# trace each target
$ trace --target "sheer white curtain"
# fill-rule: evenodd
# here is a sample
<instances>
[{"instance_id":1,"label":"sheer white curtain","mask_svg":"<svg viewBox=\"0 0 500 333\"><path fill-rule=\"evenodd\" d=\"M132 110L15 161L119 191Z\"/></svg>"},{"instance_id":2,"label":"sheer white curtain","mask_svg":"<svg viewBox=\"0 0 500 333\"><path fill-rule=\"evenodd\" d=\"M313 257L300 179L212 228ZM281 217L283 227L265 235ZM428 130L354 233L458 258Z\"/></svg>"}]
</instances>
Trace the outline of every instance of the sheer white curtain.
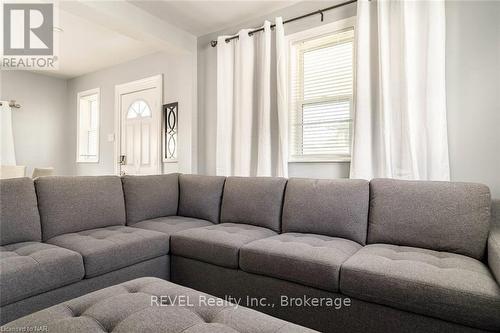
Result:
<instances>
[{"instance_id":1,"label":"sheer white curtain","mask_svg":"<svg viewBox=\"0 0 500 333\"><path fill-rule=\"evenodd\" d=\"M0 101L0 127L1 135L0 139L1 145L1 158L0 165L16 165L13 134L12 127L12 111L7 101Z\"/></svg>"},{"instance_id":2,"label":"sheer white curtain","mask_svg":"<svg viewBox=\"0 0 500 333\"><path fill-rule=\"evenodd\" d=\"M446 112L445 77L445 10L444 1L425 1L359 0L357 9L356 80L356 97L351 177L369 179L376 177L384 177L423 180L449 180L449 167Z\"/></svg>"},{"instance_id":3,"label":"sheer white curtain","mask_svg":"<svg viewBox=\"0 0 500 333\"><path fill-rule=\"evenodd\" d=\"M263 26L264 31L249 36L249 32L254 29L243 29L238 34L239 38L226 43L225 39L231 36L219 36L217 46L217 128L216 171L217 175L256 176L286 176L286 144L286 85L282 85L285 79L277 78L278 82L277 86L271 87L272 68L272 34L270 21L266 21ZM276 62L276 75L282 76L286 74L286 66L281 58L285 51L284 34L281 20L277 20L276 37L277 53L280 57ZM276 102L272 103L273 94L276 90ZM280 132L278 136L272 134L276 130Z\"/></svg>"}]
</instances>

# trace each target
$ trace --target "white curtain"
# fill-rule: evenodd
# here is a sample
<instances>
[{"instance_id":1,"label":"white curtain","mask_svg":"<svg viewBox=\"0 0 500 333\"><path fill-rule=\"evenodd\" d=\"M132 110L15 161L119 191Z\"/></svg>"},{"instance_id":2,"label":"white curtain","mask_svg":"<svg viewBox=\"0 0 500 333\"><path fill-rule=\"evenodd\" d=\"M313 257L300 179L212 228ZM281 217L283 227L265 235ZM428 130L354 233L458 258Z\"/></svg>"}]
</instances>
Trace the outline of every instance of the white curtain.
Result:
<instances>
[{"instance_id":1,"label":"white curtain","mask_svg":"<svg viewBox=\"0 0 500 333\"><path fill-rule=\"evenodd\" d=\"M272 35L270 22L266 21L263 27L264 31L249 36L249 32L254 29L243 29L238 34L239 38L228 42L224 41L231 36L219 36L217 46L217 128L216 171L217 175L256 176L287 176L286 155L286 86L282 77L287 71L282 59L276 61L277 88L271 86L272 48ZM284 34L281 20L277 20L276 35L277 54L282 57L284 45ZM276 102L272 102L274 90L276 93ZM279 135L273 135L277 130Z\"/></svg>"},{"instance_id":2,"label":"white curtain","mask_svg":"<svg viewBox=\"0 0 500 333\"><path fill-rule=\"evenodd\" d=\"M288 76L287 49L282 18L278 17L276 20L276 48L277 86L276 92L277 94L277 104L279 131L278 158L276 176L288 177L288 94Z\"/></svg>"},{"instance_id":3,"label":"white curtain","mask_svg":"<svg viewBox=\"0 0 500 333\"><path fill-rule=\"evenodd\" d=\"M445 10L444 1L425 1L359 0L357 11L356 78L356 97L352 161L350 170L351 178L359 178L370 179L376 177L383 177L422 180L449 180L449 167L446 114L445 77Z\"/></svg>"},{"instance_id":4,"label":"white curtain","mask_svg":"<svg viewBox=\"0 0 500 333\"><path fill-rule=\"evenodd\" d=\"M12 127L12 111L7 101L1 101L0 112L1 150L1 158L0 165L16 165L13 134Z\"/></svg>"}]
</instances>

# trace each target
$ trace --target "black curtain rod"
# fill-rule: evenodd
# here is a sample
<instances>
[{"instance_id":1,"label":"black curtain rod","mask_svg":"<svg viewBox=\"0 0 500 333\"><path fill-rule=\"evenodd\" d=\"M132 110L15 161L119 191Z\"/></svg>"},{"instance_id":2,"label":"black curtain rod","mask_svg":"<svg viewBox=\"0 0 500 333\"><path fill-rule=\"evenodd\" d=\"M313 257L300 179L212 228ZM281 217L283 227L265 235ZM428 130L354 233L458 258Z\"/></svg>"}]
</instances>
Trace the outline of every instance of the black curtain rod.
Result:
<instances>
[{"instance_id":1,"label":"black curtain rod","mask_svg":"<svg viewBox=\"0 0 500 333\"><path fill-rule=\"evenodd\" d=\"M321 15L321 20L322 22L324 18L323 13L330 10L334 9L357 2L357 0L351 0L346 2L335 5L325 8L312 12L296 17L286 20L282 23L285 24L290 23L310 16L317 15ZM240 36L236 35L225 39L226 44L227 43L234 39L238 39L239 37ZM249 35L250 36L257 32L264 31L264 28L259 28L248 33ZM217 45L217 40L212 40L210 43L213 48ZM275 24L271 24L271 28L275 28Z\"/></svg>"}]
</instances>

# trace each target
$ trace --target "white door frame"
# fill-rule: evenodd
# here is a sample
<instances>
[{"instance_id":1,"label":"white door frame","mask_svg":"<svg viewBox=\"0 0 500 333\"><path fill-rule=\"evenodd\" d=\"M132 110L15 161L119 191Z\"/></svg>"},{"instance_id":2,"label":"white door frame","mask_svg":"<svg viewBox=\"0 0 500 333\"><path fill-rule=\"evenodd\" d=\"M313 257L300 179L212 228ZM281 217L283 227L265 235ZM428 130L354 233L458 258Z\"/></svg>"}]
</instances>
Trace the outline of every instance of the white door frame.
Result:
<instances>
[{"instance_id":1,"label":"white door frame","mask_svg":"<svg viewBox=\"0 0 500 333\"><path fill-rule=\"evenodd\" d=\"M121 140L121 95L125 94L159 87L159 95L160 104L157 111L158 111L160 116L156 131L158 138L157 157L157 166L159 171L162 172L162 157L161 152L163 144L162 139L162 127L163 117L162 113L163 99L163 75L159 74L151 77L129 82L123 84L115 85L115 106L114 111L115 127L114 161L114 171L117 176L120 172L119 167L119 160Z\"/></svg>"}]
</instances>

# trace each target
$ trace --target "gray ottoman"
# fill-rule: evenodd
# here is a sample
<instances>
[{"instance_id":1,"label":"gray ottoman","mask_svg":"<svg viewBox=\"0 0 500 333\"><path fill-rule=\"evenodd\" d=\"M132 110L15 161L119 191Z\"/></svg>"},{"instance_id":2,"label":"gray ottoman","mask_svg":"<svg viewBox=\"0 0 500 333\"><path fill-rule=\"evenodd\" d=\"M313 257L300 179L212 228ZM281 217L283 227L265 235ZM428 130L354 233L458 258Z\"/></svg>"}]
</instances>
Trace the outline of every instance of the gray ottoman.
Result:
<instances>
[{"instance_id":1,"label":"gray ottoman","mask_svg":"<svg viewBox=\"0 0 500 333\"><path fill-rule=\"evenodd\" d=\"M239 306L229 303L224 300L157 278L141 278L100 290L29 315L9 323L0 328L2 332L26 331L55 332L178 332L188 333L203 332L257 332L261 333L272 332L315 332L315 331Z\"/></svg>"}]
</instances>

